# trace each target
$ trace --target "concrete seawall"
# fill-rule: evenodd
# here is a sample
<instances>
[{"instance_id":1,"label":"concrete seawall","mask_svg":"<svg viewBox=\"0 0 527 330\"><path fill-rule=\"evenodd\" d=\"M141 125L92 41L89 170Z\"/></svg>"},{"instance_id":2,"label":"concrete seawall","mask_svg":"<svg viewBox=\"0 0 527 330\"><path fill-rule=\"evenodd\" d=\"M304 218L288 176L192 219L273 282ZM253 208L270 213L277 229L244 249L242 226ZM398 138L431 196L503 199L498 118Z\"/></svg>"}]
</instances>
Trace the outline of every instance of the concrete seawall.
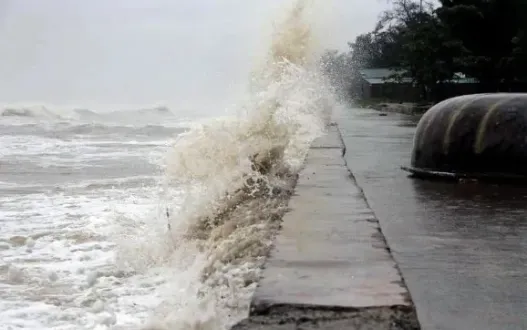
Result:
<instances>
[{"instance_id":1,"label":"concrete seawall","mask_svg":"<svg viewBox=\"0 0 527 330\"><path fill-rule=\"evenodd\" d=\"M407 289L383 236L378 222L344 161L345 148L337 126L331 126L327 135L319 139L312 145L289 205L290 211L283 217L283 228L276 238L272 252L266 263L261 280L253 298L248 318L234 326L232 330L274 329L278 330L309 329L331 329L335 330L354 329L420 329L414 307Z\"/></svg>"}]
</instances>

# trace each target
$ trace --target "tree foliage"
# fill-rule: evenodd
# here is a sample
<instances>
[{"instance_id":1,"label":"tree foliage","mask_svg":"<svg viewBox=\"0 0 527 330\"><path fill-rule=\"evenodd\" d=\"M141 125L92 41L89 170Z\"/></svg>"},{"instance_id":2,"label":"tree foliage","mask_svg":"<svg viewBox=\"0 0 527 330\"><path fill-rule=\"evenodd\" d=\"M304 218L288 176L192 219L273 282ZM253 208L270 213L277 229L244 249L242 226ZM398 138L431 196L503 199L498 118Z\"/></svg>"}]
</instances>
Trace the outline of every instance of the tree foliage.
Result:
<instances>
[{"instance_id":1,"label":"tree foliage","mask_svg":"<svg viewBox=\"0 0 527 330\"><path fill-rule=\"evenodd\" d=\"M527 2L523 0L440 0L441 6L437 11L438 18L446 27L452 40L456 40L463 45L462 50L458 56L462 65L462 69L464 73L476 78L483 84L485 88L491 91L499 88L500 84L509 84L514 81L526 78L525 70L517 70L516 66L525 61L524 29L527 7Z\"/></svg>"},{"instance_id":2,"label":"tree foliage","mask_svg":"<svg viewBox=\"0 0 527 330\"><path fill-rule=\"evenodd\" d=\"M527 0L439 0L439 5L433 5L424 0L392 0L392 8L380 15L378 22L373 31L358 36L353 43L349 43L350 52L343 54L333 53L348 64L348 72L370 67L391 68L403 73L396 78L409 78L422 92L423 98L434 99L440 98L442 86L453 78L456 72L474 78L480 82L481 91L492 92L511 89L514 84L527 81ZM326 60L330 63L331 56Z\"/></svg>"}]
</instances>

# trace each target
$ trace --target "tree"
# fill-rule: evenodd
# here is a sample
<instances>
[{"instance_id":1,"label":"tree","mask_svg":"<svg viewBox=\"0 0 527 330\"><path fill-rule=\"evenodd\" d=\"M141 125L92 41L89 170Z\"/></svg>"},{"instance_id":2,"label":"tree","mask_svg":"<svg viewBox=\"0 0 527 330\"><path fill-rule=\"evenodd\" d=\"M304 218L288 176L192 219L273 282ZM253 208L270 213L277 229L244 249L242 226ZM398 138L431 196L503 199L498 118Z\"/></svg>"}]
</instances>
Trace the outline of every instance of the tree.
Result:
<instances>
[{"instance_id":1,"label":"tree","mask_svg":"<svg viewBox=\"0 0 527 330\"><path fill-rule=\"evenodd\" d=\"M348 43L351 50L352 62L355 67L366 68L370 68L374 67L387 68L395 66L398 60L398 49L400 48L400 44L397 39L397 36L392 33L394 31L376 31L360 35L356 39L354 43Z\"/></svg>"},{"instance_id":2,"label":"tree","mask_svg":"<svg viewBox=\"0 0 527 330\"><path fill-rule=\"evenodd\" d=\"M512 40L513 48L510 56L508 60L507 67L513 71L508 74L513 77L514 80L525 81L527 80L527 28L523 28L518 31L516 36Z\"/></svg>"},{"instance_id":3,"label":"tree","mask_svg":"<svg viewBox=\"0 0 527 330\"><path fill-rule=\"evenodd\" d=\"M421 90L423 99L436 101L450 95L442 93L457 72L476 79L484 92L509 91L527 82L527 0L439 0L439 8L424 0L391 0L392 8L382 13L376 26L371 32L358 36L353 43L349 43L350 54L332 54L335 64L332 75L345 74L352 78L336 78L332 80L349 85L358 80L357 75L360 68L380 67L397 69L393 77L400 80L408 79Z\"/></svg>"},{"instance_id":4,"label":"tree","mask_svg":"<svg viewBox=\"0 0 527 330\"><path fill-rule=\"evenodd\" d=\"M524 27L527 9L527 3L523 0L440 0L441 6L437 11L438 18L447 29L451 38L461 44L462 48L457 56L461 65L462 72L479 80L484 91L498 91L501 85L507 85L514 81L525 77L525 69L517 70L526 59L525 54L525 46Z\"/></svg>"},{"instance_id":5,"label":"tree","mask_svg":"<svg viewBox=\"0 0 527 330\"><path fill-rule=\"evenodd\" d=\"M456 65L455 55L460 49L460 42L453 41L435 14L435 8L429 3L423 3L422 1L396 0L392 10L384 12L376 27L376 31L386 31L392 35L395 42L398 46L397 51L397 62L394 66L399 73L393 76L398 79L409 78L421 91L423 99L430 100L435 100L441 97L441 88L443 84L454 76Z\"/></svg>"}]
</instances>

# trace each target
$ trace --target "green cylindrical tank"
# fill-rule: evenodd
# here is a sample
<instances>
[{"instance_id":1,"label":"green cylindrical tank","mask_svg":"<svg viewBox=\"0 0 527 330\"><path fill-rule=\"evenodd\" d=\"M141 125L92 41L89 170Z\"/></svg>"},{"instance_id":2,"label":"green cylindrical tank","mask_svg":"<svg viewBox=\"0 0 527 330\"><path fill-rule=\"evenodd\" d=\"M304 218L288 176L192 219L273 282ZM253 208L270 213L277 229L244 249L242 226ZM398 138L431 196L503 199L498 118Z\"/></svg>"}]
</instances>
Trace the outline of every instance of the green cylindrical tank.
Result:
<instances>
[{"instance_id":1,"label":"green cylindrical tank","mask_svg":"<svg viewBox=\"0 0 527 330\"><path fill-rule=\"evenodd\" d=\"M403 168L416 175L461 178L465 177L474 178L527 178L527 93L494 93L465 95L444 100L430 108L423 116L418 123L415 135L410 167Z\"/></svg>"}]
</instances>

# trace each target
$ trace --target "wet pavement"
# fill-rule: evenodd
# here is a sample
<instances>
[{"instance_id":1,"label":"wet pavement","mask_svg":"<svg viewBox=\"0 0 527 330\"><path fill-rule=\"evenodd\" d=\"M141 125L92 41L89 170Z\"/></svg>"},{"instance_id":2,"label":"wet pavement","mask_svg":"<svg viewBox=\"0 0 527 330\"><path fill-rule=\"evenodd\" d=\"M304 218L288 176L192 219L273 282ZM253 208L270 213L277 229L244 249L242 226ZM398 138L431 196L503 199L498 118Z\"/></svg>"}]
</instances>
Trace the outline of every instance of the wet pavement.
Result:
<instances>
[{"instance_id":1,"label":"wet pavement","mask_svg":"<svg viewBox=\"0 0 527 330\"><path fill-rule=\"evenodd\" d=\"M371 110L350 109L339 115L338 121L347 149L345 158L358 183L362 188L379 222L412 296L423 329L479 330L484 329L527 329L527 188L507 185L431 182L411 178L400 169L400 165L409 165L413 136L418 118L397 114L379 116L379 112Z\"/></svg>"}]
</instances>

